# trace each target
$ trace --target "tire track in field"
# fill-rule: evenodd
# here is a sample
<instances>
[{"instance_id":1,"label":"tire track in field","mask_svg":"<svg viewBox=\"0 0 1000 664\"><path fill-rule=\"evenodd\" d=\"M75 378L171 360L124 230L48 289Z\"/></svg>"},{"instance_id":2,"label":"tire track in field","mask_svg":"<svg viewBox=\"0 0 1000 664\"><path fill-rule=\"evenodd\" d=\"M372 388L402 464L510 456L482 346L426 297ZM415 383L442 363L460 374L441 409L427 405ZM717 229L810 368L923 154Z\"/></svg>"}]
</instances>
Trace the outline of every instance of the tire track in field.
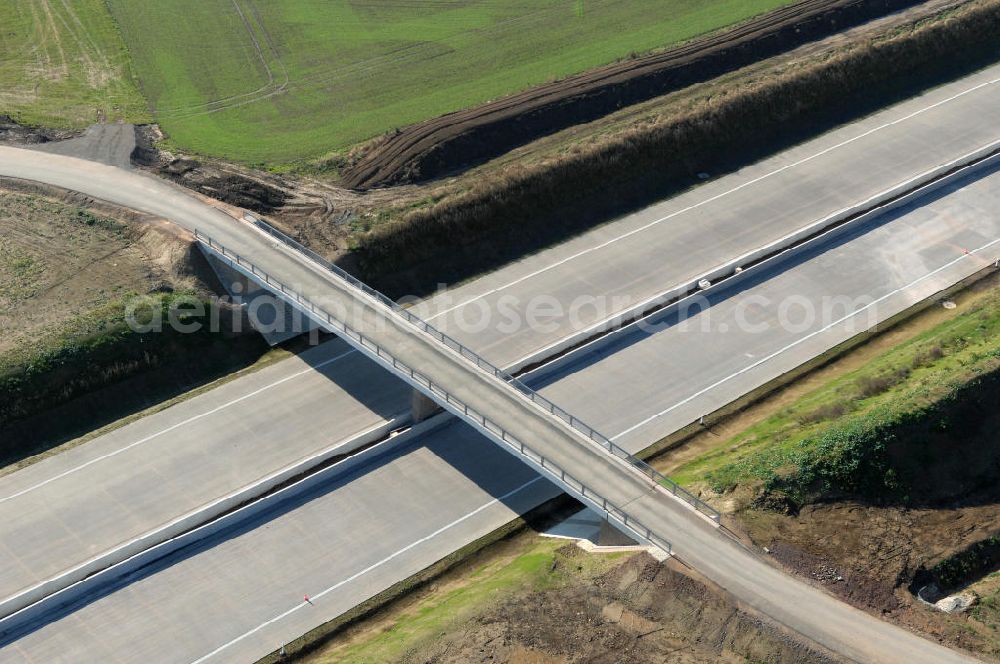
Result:
<instances>
[{"instance_id":1,"label":"tire track in field","mask_svg":"<svg viewBox=\"0 0 1000 664\"><path fill-rule=\"evenodd\" d=\"M252 0L243 0L251 9L272 53L284 71L285 81L279 90L266 90L267 85L252 92L222 98L198 104L161 110L157 115L166 119L187 119L228 110L266 100L282 93L306 88L323 86L355 76L375 73L390 65L396 68L403 66L407 60L427 59L436 55L435 45L427 42L410 43L378 55L333 69L325 69L290 80L287 69L277 54L277 49L271 40L258 9ZM539 14L555 12L557 8L543 8L503 20L489 26L490 30L516 23L529 23L537 19ZM478 32L479 29L455 33L460 35Z\"/></svg>"},{"instance_id":2,"label":"tire track in field","mask_svg":"<svg viewBox=\"0 0 1000 664\"><path fill-rule=\"evenodd\" d=\"M536 87L479 106L450 113L405 128L362 157L359 162L343 173L345 185L355 189L364 189L416 179L428 179L448 172L462 165L482 161L542 136L574 124L592 121L626 105L634 104L762 59L897 10L916 4L921 0L799 0L733 27L670 49L607 66Z\"/></svg>"},{"instance_id":3,"label":"tire track in field","mask_svg":"<svg viewBox=\"0 0 1000 664\"><path fill-rule=\"evenodd\" d=\"M209 101L191 105L158 109L156 114L162 118L184 119L262 100L283 92L289 83L288 71L269 39L268 46L274 59L282 68L285 81L277 85L272 70L251 24L237 0L230 0L248 34L253 47L268 79L267 83L252 91L228 96ZM263 31L263 24L259 19L259 13L249 0L243 0L249 4Z\"/></svg>"},{"instance_id":4,"label":"tire track in field","mask_svg":"<svg viewBox=\"0 0 1000 664\"><path fill-rule=\"evenodd\" d=\"M47 32L51 34L52 40L58 52L61 63L60 68L63 76L67 76L69 72L67 59L59 34L58 28L53 17L51 8L47 0L42 0L41 4L41 8L45 16L48 26ZM54 71L50 57L49 62L50 70ZM49 40L47 38L44 43L47 45ZM46 53L48 56L48 48L45 48Z\"/></svg>"}]
</instances>

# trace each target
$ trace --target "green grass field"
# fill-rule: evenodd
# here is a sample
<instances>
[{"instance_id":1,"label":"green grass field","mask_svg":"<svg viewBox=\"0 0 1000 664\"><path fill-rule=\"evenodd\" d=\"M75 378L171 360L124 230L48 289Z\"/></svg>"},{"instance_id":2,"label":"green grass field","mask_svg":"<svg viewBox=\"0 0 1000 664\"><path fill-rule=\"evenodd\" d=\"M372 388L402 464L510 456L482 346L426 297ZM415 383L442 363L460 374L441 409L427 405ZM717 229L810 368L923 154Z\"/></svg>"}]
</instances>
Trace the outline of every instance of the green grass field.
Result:
<instances>
[{"instance_id":1,"label":"green grass field","mask_svg":"<svg viewBox=\"0 0 1000 664\"><path fill-rule=\"evenodd\" d=\"M955 397L959 390L1000 369L1000 295L993 289L979 291L953 316L877 355L860 368L835 378L784 406L781 410L737 434L719 440L714 448L672 472L671 477L684 485L707 485L719 492L741 485L775 482L794 485L799 475L809 476L814 468L834 468L846 475L858 474L850 466L848 443L871 428L878 428L881 423L922 417L929 407ZM945 427L943 418L936 426Z\"/></svg>"},{"instance_id":2,"label":"green grass field","mask_svg":"<svg viewBox=\"0 0 1000 664\"><path fill-rule=\"evenodd\" d=\"M96 122L100 116L110 120L122 118L132 121L149 120L147 106L136 85L125 45L102 0L3 0L0 4L0 114L11 115L21 123L54 127L82 127Z\"/></svg>"},{"instance_id":3,"label":"green grass field","mask_svg":"<svg viewBox=\"0 0 1000 664\"><path fill-rule=\"evenodd\" d=\"M128 46L148 102L174 146L251 163L286 164L336 151L399 127L645 51L662 48L786 4L788 0L462 0L405 3L400 0L282 0L106 0Z\"/></svg>"}]
</instances>

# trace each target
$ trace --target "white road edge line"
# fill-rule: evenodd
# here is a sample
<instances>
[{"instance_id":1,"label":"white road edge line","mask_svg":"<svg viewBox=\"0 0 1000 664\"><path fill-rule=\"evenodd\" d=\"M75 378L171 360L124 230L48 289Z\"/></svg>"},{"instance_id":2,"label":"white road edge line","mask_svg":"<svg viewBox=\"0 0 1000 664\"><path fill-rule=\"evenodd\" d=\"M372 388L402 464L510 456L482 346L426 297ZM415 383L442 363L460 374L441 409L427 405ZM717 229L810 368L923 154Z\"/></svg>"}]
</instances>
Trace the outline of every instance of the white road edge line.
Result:
<instances>
[{"instance_id":1,"label":"white road edge line","mask_svg":"<svg viewBox=\"0 0 1000 664\"><path fill-rule=\"evenodd\" d=\"M417 540L363 569L314 595L309 596L313 602L383 565L421 544L430 540L492 506L511 497L532 485L545 478L540 475L501 496L495 498L424 537ZM291 608L218 647L209 653L196 660L191 664L200 664L248 637L296 612L306 606L306 602L300 602Z\"/></svg>"},{"instance_id":2,"label":"white road edge line","mask_svg":"<svg viewBox=\"0 0 1000 664\"><path fill-rule=\"evenodd\" d=\"M798 340L747 367L724 378L679 402L669 408L618 434L614 438L624 435L712 389L770 360L791 348L845 321L884 300L894 296L970 257L1000 242L998 238L952 260L938 268L901 287L897 288L869 304ZM494 505L509 498L545 478L538 476L507 493L488 502L378 561L314 595L310 596L312 600L317 600L398 557L406 552L435 537ZM191 663L201 664L226 649L303 608L306 603L298 603L293 607L247 631Z\"/></svg>"},{"instance_id":3,"label":"white road edge line","mask_svg":"<svg viewBox=\"0 0 1000 664\"><path fill-rule=\"evenodd\" d=\"M1000 242L1000 237L952 260L938 268L876 299L872 302L807 335L802 337L767 356L719 380L665 409L620 432L610 439L614 441L624 436L729 381L771 360L815 336L821 334L880 303L903 292L964 260Z\"/></svg>"},{"instance_id":4,"label":"white road edge line","mask_svg":"<svg viewBox=\"0 0 1000 664\"><path fill-rule=\"evenodd\" d=\"M884 129L909 120L928 111L951 102L966 95L1000 82L1000 78L996 78L977 85L938 102L917 110L907 115L869 130L826 149L748 181L738 186L683 208L626 233L574 254L503 285L499 286L439 312L425 319L429 321L481 299L539 275L575 259L601 249L619 241L641 232L670 219L713 202L773 176L806 163Z\"/></svg>"},{"instance_id":5,"label":"white road edge line","mask_svg":"<svg viewBox=\"0 0 1000 664\"><path fill-rule=\"evenodd\" d=\"M672 213L622 235L568 257L508 283L497 287L428 317L425 321L430 321L452 311L541 274L577 258L603 248L674 217L707 204L787 170L812 160L886 128L913 118L927 111L948 103L983 88L1000 82L1000 77L982 83L929 106L917 110L901 118L874 128L810 156L749 181L731 189ZM241 401L269 388L340 359L343 355L322 363L311 369L296 374L213 410L185 421L120 449L89 461L79 466L52 477L42 482L0 499L1 504L76 472L97 462L114 456L206 415L212 414ZM357 351L351 350L346 355ZM618 435L625 435L626 431Z\"/></svg>"},{"instance_id":6,"label":"white road edge line","mask_svg":"<svg viewBox=\"0 0 1000 664\"><path fill-rule=\"evenodd\" d=\"M0 498L0 504L19 497L53 482L73 474L96 463L118 455L128 450L148 442L164 434L225 409L279 385L332 364L357 351L351 349L335 357L326 360L308 368L269 384L213 409L191 417L187 419L106 454L94 458L80 465L53 476L37 484L28 487L10 495Z\"/></svg>"},{"instance_id":7,"label":"white road edge line","mask_svg":"<svg viewBox=\"0 0 1000 664\"><path fill-rule=\"evenodd\" d=\"M34 591L62 575L71 573L84 567L116 550L121 550L152 536L159 531L169 528L199 513L216 506L222 504L250 488L272 480L295 468L302 461L296 461L266 476L216 499L206 505L202 505L151 529L123 543L118 544L69 569L58 573L56 577L51 577L26 588L22 588L6 598L0 598L0 605L20 595ZM365 435L373 432L385 426L386 422L380 422L367 429L353 434L350 439L342 440L331 447L325 449L312 457L327 454L333 454L340 448ZM206 525L220 516L216 515L207 519L202 525ZM170 540L182 535L176 535L169 538ZM200 528L197 524L192 530ZM157 544L153 544L148 547L153 548Z\"/></svg>"}]
</instances>

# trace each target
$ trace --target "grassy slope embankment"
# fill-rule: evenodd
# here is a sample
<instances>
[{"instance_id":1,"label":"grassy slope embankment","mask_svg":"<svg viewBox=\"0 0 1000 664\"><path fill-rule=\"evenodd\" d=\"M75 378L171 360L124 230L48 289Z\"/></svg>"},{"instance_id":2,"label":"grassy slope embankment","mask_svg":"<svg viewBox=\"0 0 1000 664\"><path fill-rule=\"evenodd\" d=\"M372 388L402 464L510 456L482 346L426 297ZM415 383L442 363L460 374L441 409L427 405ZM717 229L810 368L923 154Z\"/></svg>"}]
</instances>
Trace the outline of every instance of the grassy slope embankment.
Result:
<instances>
[{"instance_id":1,"label":"grassy slope embankment","mask_svg":"<svg viewBox=\"0 0 1000 664\"><path fill-rule=\"evenodd\" d=\"M777 505L797 507L809 502L843 496L884 504L923 505L945 500L963 500L991 487L997 475L995 430L1000 413L990 405L1000 393L1000 293L990 289L978 293L959 313L869 360L865 365L830 380L738 434L719 440L712 450L673 471L673 477L683 484L710 487L715 493L728 493L739 487L753 489L749 496Z\"/></svg>"},{"instance_id":2,"label":"grassy slope embankment","mask_svg":"<svg viewBox=\"0 0 1000 664\"><path fill-rule=\"evenodd\" d=\"M0 114L7 115L24 124L63 128L81 128L102 119L140 122L149 120L146 104L138 89L125 45L102 0L75 0L69 3L50 0L4 0L0 5Z\"/></svg>"},{"instance_id":3,"label":"grassy slope embankment","mask_svg":"<svg viewBox=\"0 0 1000 664\"><path fill-rule=\"evenodd\" d=\"M278 164L318 156L403 126L645 51L664 47L751 17L786 3L790 0L633 0L625 3L608 0L468 0L446 3L403 3L393 0L360 3L307 0L180 0L157 2L107 1L123 33L156 118L175 146L236 161Z\"/></svg>"},{"instance_id":4,"label":"grassy slope embankment","mask_svg":"<svg viewBox=\"0 0 1000 664\"><path fill-rule=\"evenodd\" d=\"M218 332L176 333L167 324L163 333L138 334L125 323L128 304L141 295L147 300L140 312L155 308L165 311L172 303L190 300L205 301L211 293L189 268L190 247L135 222L112 219L71 204L22 193L0 192L0 361L0 466L17 461L76 435L253 362L267 349L257 334L232 334L227 324Z\"/></svg>"},{"instance_id":5,"label":"grassy slope embankment","mask_svg":"<svg viewBox=\"0 0 1000 664\"><path fill-rule=\"evenodd\" d=\"M1000 587L990 574L1000 563L1000 444L996 435L1000 422L1000 290L1000 275L994 274L955 296L956 310L933 306L771 395L729 424L725 420L654 463L687 487L704 491L758 546L767 547L776 562L847 601L940 641L994 658L1000 655ZM932 582L948 593L969 585L984 598L969 614L948 615L916 602L912 592Z\"/></svg>"}]
</instances>

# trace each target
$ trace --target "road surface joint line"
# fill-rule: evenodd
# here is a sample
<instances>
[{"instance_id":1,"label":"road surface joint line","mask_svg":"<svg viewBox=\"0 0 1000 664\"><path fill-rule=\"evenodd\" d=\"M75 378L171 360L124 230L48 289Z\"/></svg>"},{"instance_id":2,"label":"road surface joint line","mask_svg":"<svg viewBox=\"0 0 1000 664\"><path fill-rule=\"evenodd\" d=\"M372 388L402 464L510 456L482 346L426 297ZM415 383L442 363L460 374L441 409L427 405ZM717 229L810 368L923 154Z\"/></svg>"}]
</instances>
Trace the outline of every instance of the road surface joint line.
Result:
<instances>
[{"instance_id":1,"label":"road surface joint line","mask_svg":"<svg viewBox=\"0 0 1000 664\"><path fill-rule=\"evenodd\" d=\"M938 268L904 285L893 290L870 303L805 336L800 338L765 357L717 381L667 408L624 430L612 437L613 441L634 431L685 404L735 378L756 368L808 340L833 328L878 304L907 290L968 258L972 257L976 254L983 251L1000 242L999 237L952 260Z\"/></svg>"},{"instance_id":2,"label":"road surface joint line","mask_svg":"<svg viewBox=\"0 0 1000 664\"><path fill-rule=\"evenodd\" d=\"M428 317L429 321L483 298L544 273L559 266L644 231L663 222L701 207L769 178L818 158L887 128L897 125L967 95L1000 82L1000 77L982 83L935 103L912 112L898 119L885 123L809 156L748 181L738 186L683 208L626 233L574 254L503 285L499 286Z\"/></svg>"},{"instance_id":3,"label":"road surface joint line","mask_svg":"<svg viewBox=\"0 0 1000 664\"><path fill-rule=\"evenodd\" d=\"M191 417L183 421L161 430L123 447L90 460L80 465L62 472L36 484L4 497L0 498L0 504L17 498L75 473L99 462L116 456L128 450L144 444L164 434L180 428L205 417L212 415L279 385L313 372L358 351L352 349L339 355L262 387L252 392L205 412Z\"/></svg>"}]
</instances>

